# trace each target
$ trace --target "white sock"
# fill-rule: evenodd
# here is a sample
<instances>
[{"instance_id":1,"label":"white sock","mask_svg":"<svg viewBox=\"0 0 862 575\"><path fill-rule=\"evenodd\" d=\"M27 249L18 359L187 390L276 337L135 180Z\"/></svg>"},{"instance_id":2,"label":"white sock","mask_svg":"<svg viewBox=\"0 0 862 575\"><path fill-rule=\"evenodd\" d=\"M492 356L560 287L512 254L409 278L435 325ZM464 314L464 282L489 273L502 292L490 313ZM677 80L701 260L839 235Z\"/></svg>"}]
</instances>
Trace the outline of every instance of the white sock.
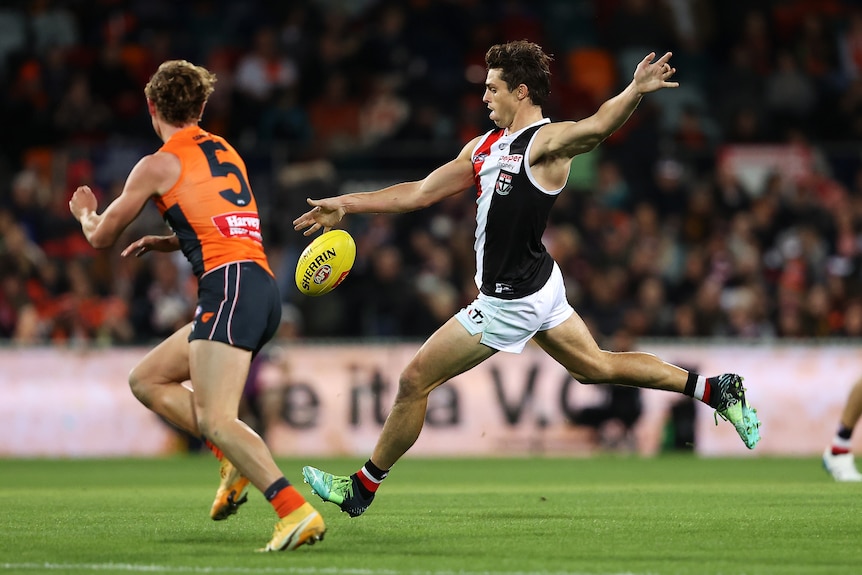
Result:
<instances>
[{"instance_id":1,"label":"white sock","mask_svg":"<svg viewBox=\"0 0 862 575\"><path fill-rule=\"evenodd\" d=\"M703 401L705 391L706 383L706 377L702 375L698 375L693 397L696 399Z\"/></svg>"},{"instance_id":2,"label":"white sock","mask_svg":"<svg viewBox=\"0 0 862 575\"><path fill-rule=\"evenodd\" d=\"M852 447L850 439L845 439L837 435L835 435L832 441L831 447L844 451L851 451L851 447Z\"/></svg>"}]
</instances>

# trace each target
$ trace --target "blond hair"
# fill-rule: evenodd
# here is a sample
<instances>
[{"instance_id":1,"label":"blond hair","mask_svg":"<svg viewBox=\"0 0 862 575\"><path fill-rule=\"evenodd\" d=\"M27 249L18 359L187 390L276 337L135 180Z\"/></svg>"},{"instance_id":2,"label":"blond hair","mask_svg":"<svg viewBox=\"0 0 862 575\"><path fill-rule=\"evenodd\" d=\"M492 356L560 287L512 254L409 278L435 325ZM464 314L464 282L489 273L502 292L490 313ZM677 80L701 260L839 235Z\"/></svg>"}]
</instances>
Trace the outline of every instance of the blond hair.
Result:
<instances>
[{"instance_id":1,"label":"blond hair","mask_svg":"<svg viewBox=\"0 0 862 575\"><path fill-rule=\"evenodd\" d=\"M216 76L203 67L195 65L185 60L170 60L162 63L146 85L145 90L146 97L153 102L161 117L171 125L180 126L199 121L203 108L209 97L213 93Z\"/></svg>"}]
</instances>

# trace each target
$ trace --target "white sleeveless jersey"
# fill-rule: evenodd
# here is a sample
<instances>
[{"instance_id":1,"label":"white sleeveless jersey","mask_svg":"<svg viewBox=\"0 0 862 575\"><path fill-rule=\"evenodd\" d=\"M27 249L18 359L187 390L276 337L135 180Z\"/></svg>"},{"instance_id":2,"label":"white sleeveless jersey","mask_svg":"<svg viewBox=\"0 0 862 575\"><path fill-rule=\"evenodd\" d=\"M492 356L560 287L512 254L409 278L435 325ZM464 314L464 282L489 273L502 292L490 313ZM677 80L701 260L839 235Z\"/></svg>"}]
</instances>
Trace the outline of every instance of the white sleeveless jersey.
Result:
<instances>
[{"instance_id":1,"label":"white sleeveless jersey","mask_svg":"<svg viewBox=\"0 0 862 575\"><path fill-rule=\"evenodd\" d=\"M544 286L551 274L554 263L541 241L552 205L562 189L548 191L541 188L532 175L528 160L533 139L539 128L551 120L544 119L509 135L505 130L493 130L484 135L473 150L472 159L475 184L478 190L477 207L477 225L475 234L476 270L475 282L483 294L504 299L518 299L536 292Z\"/></svg>"}]
</instances>

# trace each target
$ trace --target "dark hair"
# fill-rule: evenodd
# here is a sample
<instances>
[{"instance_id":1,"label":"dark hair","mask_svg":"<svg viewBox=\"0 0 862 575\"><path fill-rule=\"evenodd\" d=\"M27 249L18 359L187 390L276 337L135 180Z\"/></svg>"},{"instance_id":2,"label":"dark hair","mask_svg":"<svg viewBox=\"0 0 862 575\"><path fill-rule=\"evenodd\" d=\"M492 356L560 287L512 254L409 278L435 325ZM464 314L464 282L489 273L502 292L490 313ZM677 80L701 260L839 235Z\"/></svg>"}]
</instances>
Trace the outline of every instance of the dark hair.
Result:
<instances>
[{"instance_id":1,"label":"dark hair","mask_svg":"<svg viewBox=\"0 0 862 575\"><path fill-rule=\"evenodd\" d=\"M194 65L185 60L170 60L162 63L146 85L145 90L146 97L153 101L159 113L165 121L174 126L181 126L199 120L205 103L213 92L216 76L203 67Z\"/></svg>"},{"instance_id":2,"label":"dark hair","mask_svg":"<svg viewBox=\"0 0 862 575\"><path fill-rule=\"evenodd\" d=\"M487 69L501 69L500 78L504 81L510 91L521 84L526 85L529 90L529 96L533 104L543 106L547 100L550 92L550 70L549 65L553 58L545 53L539 45L525 40L521 40L492 46L487 52L485 58Z\"/></svg>"}]
</instances>

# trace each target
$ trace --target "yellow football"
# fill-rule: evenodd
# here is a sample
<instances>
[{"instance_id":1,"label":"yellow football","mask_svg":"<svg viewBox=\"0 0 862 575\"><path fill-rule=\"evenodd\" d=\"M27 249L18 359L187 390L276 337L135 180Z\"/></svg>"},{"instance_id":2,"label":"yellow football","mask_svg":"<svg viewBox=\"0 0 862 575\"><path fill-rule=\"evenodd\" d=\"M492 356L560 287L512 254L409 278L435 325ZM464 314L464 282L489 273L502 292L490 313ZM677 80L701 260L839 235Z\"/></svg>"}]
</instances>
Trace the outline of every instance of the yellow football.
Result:
<instances>
[{"instance_id":1,"label":"yellow football","mask_svg":"<svg viewBox=\"0 0 862 575\"><path fill-rule=\"evenodd\" d=\"M340 229L330 231L320 235L305 248L298 259L295 275L295 281L298 288L303 294L310 296L319 296L330 292L343 281L350 271L355 261L356 249L355 242L349 233Z\"/></svg>"}]
</instances>

